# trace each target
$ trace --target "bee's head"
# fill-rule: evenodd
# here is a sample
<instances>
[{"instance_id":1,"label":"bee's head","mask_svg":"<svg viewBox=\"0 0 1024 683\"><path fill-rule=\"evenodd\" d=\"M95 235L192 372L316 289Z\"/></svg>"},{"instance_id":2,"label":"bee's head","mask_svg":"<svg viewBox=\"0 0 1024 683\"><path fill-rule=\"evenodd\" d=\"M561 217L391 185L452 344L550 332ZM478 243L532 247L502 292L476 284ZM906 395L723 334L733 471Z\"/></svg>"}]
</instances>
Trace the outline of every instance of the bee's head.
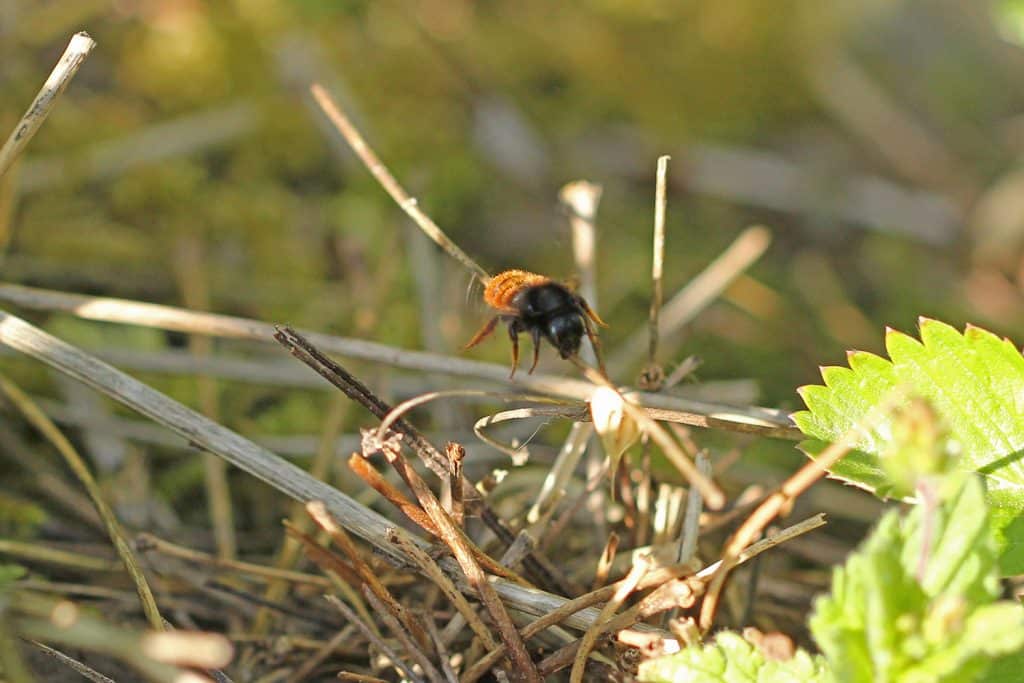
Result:
<instances>
[{"instance_id":1,"label":"bee's head","mask_svg":"<svg viewBox=\"0 0 1024 683\"><path fill-rule=\"evenodd\" d=\"M550 317L545 328L545 334L558 351L563 360L577 354L581 344L581 339L585 332L583 321L579 314L573 310Z\"/></svg>"}]
</instances>

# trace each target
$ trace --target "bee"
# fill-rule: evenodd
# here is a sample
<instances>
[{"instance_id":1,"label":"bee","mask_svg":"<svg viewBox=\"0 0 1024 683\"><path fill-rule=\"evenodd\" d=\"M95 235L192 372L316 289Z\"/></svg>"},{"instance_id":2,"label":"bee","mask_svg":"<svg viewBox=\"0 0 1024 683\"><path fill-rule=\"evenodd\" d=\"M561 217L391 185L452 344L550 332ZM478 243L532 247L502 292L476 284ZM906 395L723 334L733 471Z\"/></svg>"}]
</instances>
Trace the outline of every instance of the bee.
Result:
<instances>
[{"instance_id":1,"label":"bee","mask_svg":"<svg viewBox=\"0 0 1024 683\"><path fill-rule=\"evenodd\" d=\"M498 313L479 330L464 348L472 348L488 337L500 322L506 322L512 345L512 368L510 379L514 377L518 364L519 353L518 338L520 333L529 332L533 342L533 361L528 373L532 373L537 365L541 338L547 339L565 360L578 353L583 335L586 334L596 354L600 360L600 344L591 322L606 328L606 325L583 298L566 285L545 276L521 270L507 270L492 277L485 284L483 295L484 302ZM604 364L599 361L602 372Z\"/></svg>"}]
</instances>

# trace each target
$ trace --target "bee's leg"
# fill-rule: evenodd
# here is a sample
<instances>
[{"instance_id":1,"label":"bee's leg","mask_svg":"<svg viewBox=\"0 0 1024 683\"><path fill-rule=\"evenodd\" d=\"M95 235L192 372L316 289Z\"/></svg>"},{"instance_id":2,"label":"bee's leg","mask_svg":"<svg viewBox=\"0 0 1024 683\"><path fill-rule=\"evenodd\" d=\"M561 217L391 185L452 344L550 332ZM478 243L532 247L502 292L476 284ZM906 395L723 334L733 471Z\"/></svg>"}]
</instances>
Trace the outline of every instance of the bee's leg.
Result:
<instances>
[{"instance_id":1,"label":"bee's leg","mask_svg":"<svg viewBox=\"0 0 1024 683\"><path fill-rule=\"evenodd\" d=\"M577 295L575 299L580 308L590 320L602 327L606 327L608 326L589 305L583 297Z\"/></svg>"},{"instance_id":2,"label":"bee's leg","mask_svg":"<svg viewBox=\"0 0 1024 683\"><path fill-rule=\"evenodd\" d=\"M601 374L607 376L606 367L605 369L602 353L602 349L600 341L595 331L591 322L587 317L583 317L583 320L586 333L594 351Z\"/></svg>"},{"instance_id":3,"label":"bee's leg","mask_svg":"<svg viewBox=\"0 0 1024 683\"><path fill-rule=\"evenodd\" d=\"M519 350L518 341L518 336L521 330L521 329L518 319L512 319L508 325L508 331L510 339L512 343L512 368L509 379L513 379L518 365Z\"/></svg>"},{"instance_id":4,"label":"bee's leg","mask_svg":"<svg viewBox=\"0 0 1024 683\"><path fill-rule=\"evenodd\" d=\"M483 326L463 348L465 350L473 347L481 342L489 336L494 330L501 316L495 316Z\"/></svg>"},{"instance_id":5,"label":"bee's leg","mask_svg":"<svg viewBox=\"0 0 1024 683\"><path fill-rule=\"evenodd\" d=\"M533 360L528 374L532 374L538 362L539 356L539 351L541 344L541 333L539 327L533 327L531 331L532 332L533 352Z\"/></svg>"}]
</instances>

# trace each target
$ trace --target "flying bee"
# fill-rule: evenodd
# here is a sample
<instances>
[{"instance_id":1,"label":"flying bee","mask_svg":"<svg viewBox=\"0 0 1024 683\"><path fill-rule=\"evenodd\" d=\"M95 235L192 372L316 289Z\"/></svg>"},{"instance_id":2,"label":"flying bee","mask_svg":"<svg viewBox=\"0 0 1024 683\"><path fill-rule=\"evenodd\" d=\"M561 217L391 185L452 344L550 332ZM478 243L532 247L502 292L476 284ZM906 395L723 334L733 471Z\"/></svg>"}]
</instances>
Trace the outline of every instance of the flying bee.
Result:
<instances>
[{"instance_id":1,"label":"flying bee","mask_svg":"<svg viewBox=\"0 0 1024 683\"><path fill-rule=\"evenodd\" d=\"M529 332L533 342L533 361L528 373L532 373L537 365L541 338L547 339L557 350L564 360L578 354L583 334L587 335L603 370L603 365L600 361L600 344L591 322L606 328L606 325L583 298L566 285L545 276L521 270L507 270L492 277L486 282L483 297L486 304L498 313L479 330L464 348L468 349L478 344L491 334L499 322L506 322L512 345L512 370L509 378L514 377L519 357L518 338L520 333Z\"/></svg>"}]
</instances>

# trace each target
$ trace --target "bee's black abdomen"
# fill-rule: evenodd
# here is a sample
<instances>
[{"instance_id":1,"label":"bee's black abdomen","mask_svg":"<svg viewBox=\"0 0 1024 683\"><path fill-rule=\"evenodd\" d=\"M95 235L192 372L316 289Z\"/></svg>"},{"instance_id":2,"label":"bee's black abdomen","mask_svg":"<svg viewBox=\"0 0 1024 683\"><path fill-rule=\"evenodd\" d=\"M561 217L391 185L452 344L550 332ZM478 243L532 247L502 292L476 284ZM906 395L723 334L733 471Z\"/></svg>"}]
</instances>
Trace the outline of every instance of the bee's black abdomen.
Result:
<instances>
[{"instance_id":1,"label":"bee's black abdomen","mask_svg":"<svg viewBox=\"0 0 1024 683\"><path fill-rule=\"evenodd\" d=\"M529 287L522 290L516 300L517 307L524 318L531 319L541 319L567 312L575 312L577 308L572 293L562 285L554 282Z\"/></svg>"}]
</instances>

